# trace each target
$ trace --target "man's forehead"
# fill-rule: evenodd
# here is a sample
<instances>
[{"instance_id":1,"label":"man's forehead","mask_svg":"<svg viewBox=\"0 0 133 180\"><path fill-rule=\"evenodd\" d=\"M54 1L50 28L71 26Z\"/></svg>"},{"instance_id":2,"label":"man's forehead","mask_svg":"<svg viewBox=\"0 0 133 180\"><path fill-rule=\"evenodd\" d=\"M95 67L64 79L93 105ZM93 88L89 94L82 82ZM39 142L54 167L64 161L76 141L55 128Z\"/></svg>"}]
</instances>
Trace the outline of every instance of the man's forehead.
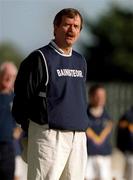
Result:
<instances>
[{"instance_id":1,"label":"man's forehead","mask_svg":"<svg viewBox=\"0 0 133 180\"><path fill-rule=\"evenodd\" d=\"M62 22L65 21L73 21L73 20L81 23L81 19L80 19L79 15L76 15L72 17L72 16L65 15L63 16L62 17Z\"/></svg>"}]
</instances>

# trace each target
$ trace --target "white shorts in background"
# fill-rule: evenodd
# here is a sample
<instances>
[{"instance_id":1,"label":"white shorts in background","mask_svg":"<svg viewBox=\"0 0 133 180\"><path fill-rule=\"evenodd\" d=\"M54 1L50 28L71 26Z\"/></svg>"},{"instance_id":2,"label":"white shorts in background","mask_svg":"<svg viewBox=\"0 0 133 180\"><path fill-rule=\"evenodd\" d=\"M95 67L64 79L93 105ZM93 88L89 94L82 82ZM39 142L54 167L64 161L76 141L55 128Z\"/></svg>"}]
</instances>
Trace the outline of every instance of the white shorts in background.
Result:
<instances>
[{"instance_id":1,"label":"white shorts in background","mask_svg":"<svg viewBox=\"0 0 133 180\"><path fill-rule=\"evenodd\" d=\"M63 131L50 129L49 130L48 125L39 125L31 121L30 121L28 137L28 180L84 180L85 170L86 170L87 156L86 141L86 137L85 132L84 132Z\"/></svg>"},{"instance_id":2,"label":"white shorts in background","mask_svg":"<svg viewBox=\"0 0 133 180\"><path fill-rule=\"evenodd\" d=\"M111 156L106 156L96 155L94 156L89 156L88 158L86 172L85 176L85 180L92 180L96 178L96 179L98 178L100 180L112 180L111 165Z\"/></svg>"},{"instance_id":3,"label":"white shorts in background","mask_svg":"<svg viewBox=\"0 0 133 180\"><path fill-rule=\"evenodd\" d=\"M15 176L19 178L19 180L27 180L27 164L22 160L21 156L16 156L15 159Z\"/></svg>"},{"instance_id":4,"label":"white shorts in background","mask_svg":"<svg viewBox=\"0 0 133 180\"><path fill-rule=\"evenodd\" d=\"M133 180L133 154L128 153L127 155L126 153L126 164L125 175L125 179L128 180Z\"/></svg>"}]
</instances>

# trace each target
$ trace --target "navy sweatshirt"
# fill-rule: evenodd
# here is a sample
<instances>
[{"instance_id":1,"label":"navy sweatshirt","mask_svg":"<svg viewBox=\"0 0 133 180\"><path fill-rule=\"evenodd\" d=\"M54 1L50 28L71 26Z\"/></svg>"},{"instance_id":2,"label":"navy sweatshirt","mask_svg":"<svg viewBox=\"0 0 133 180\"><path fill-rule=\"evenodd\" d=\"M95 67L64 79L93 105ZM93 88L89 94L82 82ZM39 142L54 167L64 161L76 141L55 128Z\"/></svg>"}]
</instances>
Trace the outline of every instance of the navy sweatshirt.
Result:
<instances>
[{"instance_id":1,"label":"navy sweatshirt","mask_svg":"<svg viewBox=\"0 0 133 180\"><path fill-rule=\"evenodd\" d=\"M13 114L17 122L21 124L23 129L26 129L28 125L28 119L40 124L44 124L48 123L50 128L55 129L69 130L76 131L84 131L87 129L88 125L87 109L85 79L86 81L86 63L84 58L78 53L74 51L69 55L64 55L51 43L34 52L23 61L20 67L17 78L15 84L15 96L13 106Z\"/></svg>"}]
</instances>

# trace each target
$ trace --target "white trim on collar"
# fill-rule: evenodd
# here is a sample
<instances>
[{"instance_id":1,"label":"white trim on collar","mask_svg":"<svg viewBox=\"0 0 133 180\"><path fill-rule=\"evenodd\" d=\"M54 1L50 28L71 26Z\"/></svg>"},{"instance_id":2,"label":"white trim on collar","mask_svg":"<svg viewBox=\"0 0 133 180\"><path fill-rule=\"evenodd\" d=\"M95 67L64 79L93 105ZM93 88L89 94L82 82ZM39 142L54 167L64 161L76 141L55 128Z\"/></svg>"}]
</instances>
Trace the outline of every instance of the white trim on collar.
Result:
<instances>
[{"instance_id":1,"label":"white trim on collar","mask_svg":"<svg viewBox=\"0 0 133 180\"><path fill-rule=\"evenodd\" d=\"M51 41L49 45L58 53L63 56L70 57L72 54L72 47L69 54L65 54L63 50L58 47L56 43L52 40Z\"/></svg>"}]
</instances>

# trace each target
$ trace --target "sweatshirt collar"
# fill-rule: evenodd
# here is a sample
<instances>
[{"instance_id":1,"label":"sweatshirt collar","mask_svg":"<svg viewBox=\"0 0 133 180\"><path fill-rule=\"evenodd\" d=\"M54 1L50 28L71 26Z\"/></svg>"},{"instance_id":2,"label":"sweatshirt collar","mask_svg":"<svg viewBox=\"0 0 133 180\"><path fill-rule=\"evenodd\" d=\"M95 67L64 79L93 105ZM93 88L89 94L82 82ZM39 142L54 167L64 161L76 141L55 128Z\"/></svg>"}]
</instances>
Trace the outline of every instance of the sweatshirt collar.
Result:
<instances>
[{"instance_id":1,"label":"sweatshirt collar","mask_svg":"<svg viewBox=\"0 0 133 180\"><path fill-rule=\"evenodd\" d=\"M67 56L68 57L72 55L72 47L69 54L65 54L63 50L57 46L57 44L53 41L55 40L51 40L51 42L49 44L56 52L64 56Z\"/></svg>"}]
</instances>

